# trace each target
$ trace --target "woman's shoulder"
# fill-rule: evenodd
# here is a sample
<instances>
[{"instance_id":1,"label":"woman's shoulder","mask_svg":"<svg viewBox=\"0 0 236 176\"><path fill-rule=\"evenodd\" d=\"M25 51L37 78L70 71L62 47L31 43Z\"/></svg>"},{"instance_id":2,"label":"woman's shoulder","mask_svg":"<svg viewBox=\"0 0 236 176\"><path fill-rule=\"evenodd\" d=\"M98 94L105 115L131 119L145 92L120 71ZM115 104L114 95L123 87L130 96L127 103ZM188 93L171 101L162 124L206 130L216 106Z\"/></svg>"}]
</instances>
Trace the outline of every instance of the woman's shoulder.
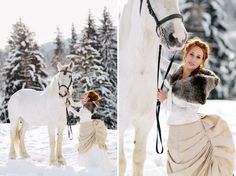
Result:
<instances>
[{"instance_id":1,"label":"woman's shoulder","mask_svg":"<svg viewBox=\"0 0 236 176\"><path fill-rule=\"evenodd\" d=\"M209 76L213 76L217 77L215 73L212 71L208 69L204 68L200 69L200 70L198 74L208 75Z\"/></svg>"},{"instance_id":2,"label":"woman's shoulder","mask_svg":"<svg viewBox=\"0 0 236 176\"><path fill-rule=\"evenodd\" d=\"M182 68L177 71L173 76L172 74L172 91L174 95L187 101L192 103L196 103L205 104L207 98L210 91L216 87L219 81L219 79L214 72L211 71L206 69L199 70L197 73L191 76L186 79L178 79L182 73Z\"/></svg>"},{"instance_id":3,"label":"woman's shoulder","mask_svg":"<svg viewBox=\"0 0 236 176\"><path fill-rule=\"evenodd\" d=\"M199 73L194 76L197 77L202 77L204 80L209 81L211 82L212 80L215 84L215 86L219 83L220 79L214 72L208 69L202 68L204 69L202 69L198 72Z\"/></svg>"}]
</instances>

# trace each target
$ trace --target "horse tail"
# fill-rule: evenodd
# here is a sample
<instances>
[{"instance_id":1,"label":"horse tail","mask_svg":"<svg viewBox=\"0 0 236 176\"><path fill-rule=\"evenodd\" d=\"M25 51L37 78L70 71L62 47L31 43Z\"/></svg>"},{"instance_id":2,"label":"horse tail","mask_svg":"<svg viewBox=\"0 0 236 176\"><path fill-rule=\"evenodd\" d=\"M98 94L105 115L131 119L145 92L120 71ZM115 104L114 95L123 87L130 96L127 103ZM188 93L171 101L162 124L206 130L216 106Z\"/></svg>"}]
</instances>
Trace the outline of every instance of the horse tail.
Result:
<instances>
[{"instance_id":1,"label":"horse tail","mask_svg":"<svg viewBox=\"0 0 236 176\"><path fill-rule=\"evenodd\" d=\"M20 118L17 123L16 131L15 134L14 143L16 147L19 147L21 134L22 128L22 124L21 126L20 121L21 123Z\"/></svg>"}]
</instances>

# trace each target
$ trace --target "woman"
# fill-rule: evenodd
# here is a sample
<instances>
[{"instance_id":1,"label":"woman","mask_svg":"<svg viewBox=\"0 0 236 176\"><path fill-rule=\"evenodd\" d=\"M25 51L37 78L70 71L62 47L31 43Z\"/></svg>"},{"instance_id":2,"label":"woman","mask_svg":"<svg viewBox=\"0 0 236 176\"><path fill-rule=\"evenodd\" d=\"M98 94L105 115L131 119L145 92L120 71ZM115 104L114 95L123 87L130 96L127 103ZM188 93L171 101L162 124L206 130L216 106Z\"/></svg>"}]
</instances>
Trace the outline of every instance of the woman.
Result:
<instances>
[{"instance_id":1,"label":"woman","mask_svg":"<svg viewBox=\"0 0 236 176\"><path fill-rule=\"evenodd\" d=\"M170 72L170 89L167 96L163 91L159 90L157 92L157 98L162 102L166 102L170 113L169 112L168 126L169 124L168 152L167 169L168 175L175 176L232 176L234 168L234 155L235 149L231 133L225 121L215 115L201 115L197 113L201 105L205 103L210 91L215 88L219 81L219 78L211 71L204 68L209 54L209 48L207 43L198 38L194 38L187 43L184 49L183 63L182 65L174 64ZM168 65L168 61L162 58L161 64L163 69L166 69Z\"/></svg>"},{"instance_id":2,"label":"woman","mask_svg":"<svg viewBox=\"0 0 236 176\"><path fill-rule=\"evenodd\" d=\"M79 142L79 146L78 150L79 154L79 162L80 166L91 167L97 167L103 170L104 175L108 175L112 174L112 170L114 169L108 157L106 152L107 150L107 145L105 144L107 135L107 130L105 125L104 122L98 119L92 119L92 116L95 112L97 108L97 105L100 99L100 96L94 91L89 91L83 95L83 106L79 111L79 112L76 111L71 107L67 104L68 109L75 115L80 117L80 123Z\"/></svg>"}]
</instances>

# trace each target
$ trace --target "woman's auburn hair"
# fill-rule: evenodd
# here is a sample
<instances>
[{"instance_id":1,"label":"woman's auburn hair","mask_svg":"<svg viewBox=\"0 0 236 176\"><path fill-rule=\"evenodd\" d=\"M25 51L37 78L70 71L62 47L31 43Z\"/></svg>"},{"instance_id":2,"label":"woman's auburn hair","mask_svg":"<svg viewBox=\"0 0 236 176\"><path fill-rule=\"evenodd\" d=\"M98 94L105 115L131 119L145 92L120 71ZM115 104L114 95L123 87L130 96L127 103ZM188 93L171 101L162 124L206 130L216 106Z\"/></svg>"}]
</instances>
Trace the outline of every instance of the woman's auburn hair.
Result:
<instances>
[{"instance_id":1,"label":"woman's auburn hair","mask_svg":"<svg viewBox=\"0 0 236 176\"><path fill-rule=\"evenodd\" d=\"M87 99L87 102L93 102L98 103L98 102L101 98L98 93L97 93L93 90L89 90L91 91L86 92L83 97L85 99Z\"/></svg>"},{"instance_id":2,"label":"woman's auburn hair","mask_svg":"<svg viewBox=\"0 0 236 176\"><path fill-rule=\"evenodd\" d=\"M189 40L188 41L185 46L183 50L184 54L183 60L184 59L185 59L187 55L190 51L193 48L197 46L198 47L202 49L203 53L203 58L202 58L203 60L202 65L201 63L200 68L204 68L205 66L206 61L210 52L209 44L201 39L197 37L194 38Z\"/></svg>"}]
</instances>

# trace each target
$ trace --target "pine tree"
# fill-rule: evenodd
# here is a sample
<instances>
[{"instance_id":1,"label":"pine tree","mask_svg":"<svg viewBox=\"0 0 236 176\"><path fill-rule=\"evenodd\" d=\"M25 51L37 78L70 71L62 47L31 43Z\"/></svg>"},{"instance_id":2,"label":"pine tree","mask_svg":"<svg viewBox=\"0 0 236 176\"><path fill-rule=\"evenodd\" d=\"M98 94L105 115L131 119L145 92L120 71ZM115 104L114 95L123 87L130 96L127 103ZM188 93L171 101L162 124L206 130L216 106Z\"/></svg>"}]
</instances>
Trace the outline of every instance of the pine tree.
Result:
<instances>
[{"instance_id":1,"label":"pine tree","mask_svg":"<svg viewBox=\"0 0 236 176\"><path fill-rule=\"evenodd\" d=\"M75 56L71 58L74 62L75 66L74 68L76 75L75 73L74 89L77 93L75 94L77 95L76 99L81 98L81 94L88 90L92 89L93 85L94 85L93 80L92 78L93 74L91 67L97 64L94 63L99 60L100 56L98 51L97 50L98 42L97 38L97 34L95 22L92 16L90 10L89 12L87 22L87 23L82 32L81 37L77 44L75 45L76 47ZM78 84L82 84L80 85L78 87Z\"/></svg>"},{"instance_id":2,"label":"pine tree","mask_svg":"<svg viewBox=\"0 0 236 176\"><path fill-rule=\"evenodd\" d=\"M225 1L221 0L183 0L183 1L180 7L184 16L186 30L191 33L195 36L201 37L205 40L210 44L211 52L208 65L210 69L214 71L221 79L221 84L214 89L211 94L210 98L234 98L236 92L233 93L232 88L236 87L235 83L236 83L235 77L236 73L236 65L235 61L236 61L234 53L233 53L229 42L226 36L227 28L224 20L227 15L223 10L223 8Z\"/></svg>"},{"instance_id":3,"label":"pine tree","mask_svg":"<svg viewBox=\"0 0 236 176\"><path fill-rule=\"evenodd\" d=\"M31 32L29 30L21 20L13 25L13 32L8 42L10 50L8 56L4 69L4 73L3 75L5 79L5 95L4 99L2 103L2 110L0 115L1 121L5 122L9 122L8 117L7 104L12 94L19 90L23 88L30 88L36 90L42 90L46 87L47 83L44 79L47 75L43 69L45 65L43 61L43 55L39 52L38 47L33 38L34 34Z\"/></svg>"},{"instance_id":4,"label":"pine tree","mask_svg":"<svg viewBox=\"0 0 236 176\"><path fill-rule=\"evenodd\" d=\"M3 66L5 61L7 57L7 53L5 51L1 50L0 51L0 75L1 75L2 75L3 71ZM2 76L0 76L0 95L2 98L3 86L4 82L4 78ZM1 98L0 101L1 103Z\"/></svg>"},{"instance_id":5,"label":"pine tree","mask_svg":"<svg viewBox=\"0 0 236 176\"><path fill-rule=\"evenodd\" d=\"M98 35L97 31L97 27L95 23L95 20L91 13L91 11L89 11L87 22L87 24L84 29L84 32L83 32L81 41L85 43L88 42L91 46L93 48L97 50L98 50L99 46ZM88 40L89 41L84 41L84 40Z\"/></svg>"},{"instance_id":6,"label":"pine tree","mask_svg":"<svg viewBox=\"0 0 236 176\"><path fill-rule=\"evenodd\" d=\"M51 63L51 64L54 69L56 73L57 70L57 63L59 62L63 64L64 64L66 60L65 57L66 55L64 49L65 48L64 41L62 34L58 26L57 30L57 34L54 44L55 42L56 47L54 51L54 55L52 60Z\"/></svg>"},{"instance_id":7,"label":"pine tree","mask_svg":"<svg viewBox=\"0 0 236 176\"><path fill-rule=\"evenodd\" d=\"M100 48L100 53L102 61L102 65L104 69L105 73L109 75L108 79L109 77L108 83L104 84L105 90L103 93L104 97L104 105L102 106L102 110L105 115L106 113L107 118L107 122L108 124L108 120L112 129L116 127L117 119L117 70L117 41L116 28L113 26L111 17L105 6L103 12L102 17L100 21L102 25L98 28Z\"/></svg>"},{"instance_id":8,"label":"pine tree","mask_svg":"<svg viewBox=\"0 0 236 176\"><path fill-rule=\"evenodd\" d=\"M73 54L71 55L75 54L75 48L77 41L77 35L75 29L74 24L72 24L71 35L70 43L69 47L70 49L70 54Z\"/></svg>"},{"instance_id":9,"label":"pine tree","mask_svg":"<svg viewBox=\"0 0 236 176\"><path fill-rule=\"evenodd\" d=\"M75 100L81 99L81 97L86 91L90 90L94 90L100 94L102 98L101 103L100 101L98 112L97 110L96 116L98 116L105 121L107 125L110 125L107 114L104 113L105 100L107 95L104 95L109 91L106 87L111 87L109 80L109 75L105 71L102 58L98 49L102 46L99 44L97 28L93 17L90 11L88 17L87 23L82 32L81 37L76 46L75 56L70 55L75 64L75 75L73 88L74 88L75 95L73 96Z\"/></svg>"}]
</instances>

